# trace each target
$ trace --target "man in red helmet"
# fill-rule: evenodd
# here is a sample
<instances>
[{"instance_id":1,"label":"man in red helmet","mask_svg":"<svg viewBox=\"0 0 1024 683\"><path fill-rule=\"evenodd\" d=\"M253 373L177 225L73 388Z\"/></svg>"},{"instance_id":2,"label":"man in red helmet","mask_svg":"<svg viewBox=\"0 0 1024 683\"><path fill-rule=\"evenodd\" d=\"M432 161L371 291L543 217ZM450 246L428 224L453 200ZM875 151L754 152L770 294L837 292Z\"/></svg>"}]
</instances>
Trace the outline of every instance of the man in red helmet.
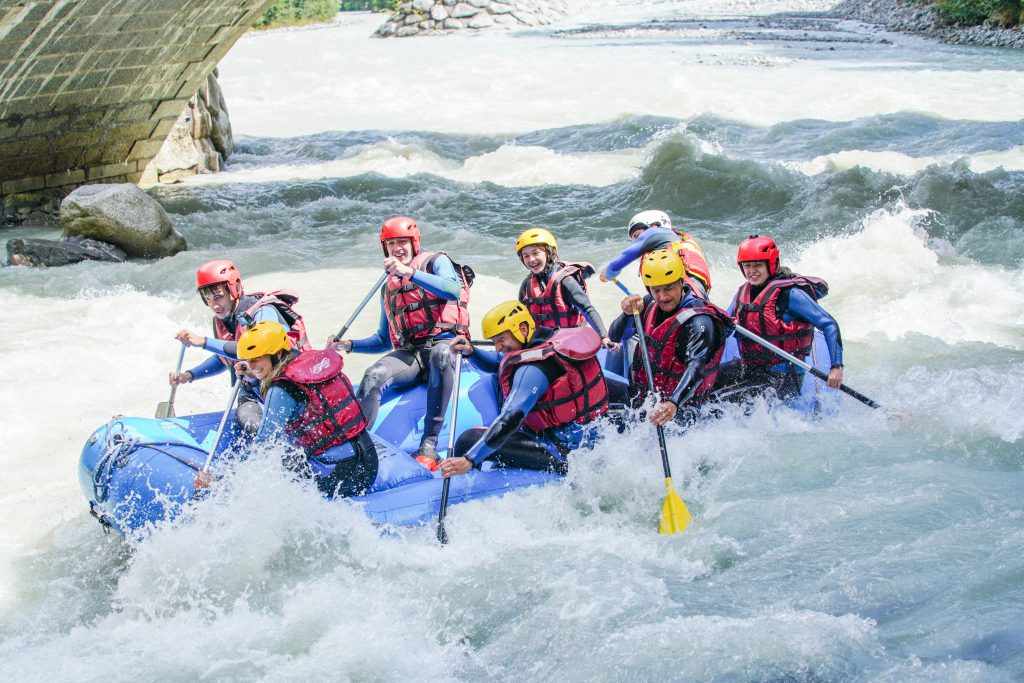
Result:
<instances>
[{"instance_id":1,"label":"man in red helmet","mask_svg":"<svg viewBox=\"0 0 1024 683\"><path fill-rule=\"evenodd\" d=\"M771 237L753 235L739 244L737 263L746 281L739 289L728 310L737 323L798 358L805 359L811 351L815 328L821 330L825 338L831 362L827 385L837 389L843 380L842 342L838 323L816 302L828 293L828 284L819 278L801 276L779 265L779 250ZM760 345L743 337L737 337L741 359L740 367L742 379L754 385L774 387L782 399L799 395L804 372ZM722 375L735 380L735 370ZM722 383L730 383L730 379L723 379Z\"/></svg>"},{"instance_id":2,"label":"man in red helmet","mask_svg":"<svg viewBox=\"0 0 1024 683\"><path fill-rule=\"evenodd\" d=\"M299 299L293 292L286 290L245 294L239 271L231 261L221 259L206 263L197 270L197 289L202 299L214 314L213 323L214 337L205 337L183 328L175 337L187 346L201 347L215 354L198 366L180 374L171 373L170 381L172 385L193 381L229 370L232 386L237 379L235 373L237 342L244 332L257 322L265 320L280 323L287 331L293 347L305 350L311 349L302 318L292 307ZM235 419L247 432L255 432L259 425L262 414L256 385L247 381L240 395Z\"/></svg>"},{"instance_id":3,"label":"man in red helmet","mask_svg":"<svg viewBox=\"0 0 1024 683\"><path fill-rule=\"evenodd\" d=\"M388 219L382 226L380 240L384 255L383 267L389 275L381 291L381 313L377 332L369 337L357 340L333 340L332 345L346 352L376 353L389 349L393 349L367 369L356 393L369 425L373 425L380 405L382 392L388 386L401 387L425 382L427 386L427 402L421 443L413 456L431 470L435 469L438 458L436 445L452 390L454 363L449 341L458 334L467 335L469 328L469 289L473 279L472 269L455 264L445 253L424 251L420 249L421 234L413 218L399 216Z\"/></svg>"}]
</instances>

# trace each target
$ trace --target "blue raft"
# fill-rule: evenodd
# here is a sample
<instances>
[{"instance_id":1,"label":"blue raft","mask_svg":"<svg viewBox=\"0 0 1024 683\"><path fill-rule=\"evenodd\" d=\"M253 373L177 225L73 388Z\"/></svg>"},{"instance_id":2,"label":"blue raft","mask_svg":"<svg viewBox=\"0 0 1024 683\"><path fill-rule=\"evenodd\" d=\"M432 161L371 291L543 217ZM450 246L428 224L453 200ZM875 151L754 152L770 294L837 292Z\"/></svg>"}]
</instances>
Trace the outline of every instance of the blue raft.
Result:
<instances>
[{"instance_id":1,"label":"blue raft","mask_svg":"<svg viewBox=\"0 0 1024 683\"><path fill-rule=\"evenodd\" d=\"M93 515L106 527L130 536L148 525L175 517L195 495L193 480L213 444L221 413L208 413L167 419L116 417L95 431L87 440L80 457L79 479ZM421 524L437 517L443 481L411 458L422 434L427 388L418 386L408 389L387 391L371 431L378 446L380 464L377 478L367 495L346 499L358 503L374 523L406 526ZM560 475L530 470L493 468L452 478L449 496L450 505L504 494L523 487L541 485L561 479ZM463 364L456 435L469 428L489 425L499 412L495 375L481 371L469 356ZM795 409L807 412L833 412L837 394L807 375L801 396L786 403ZM215 472L229 459L238 436L233 419L228 421L210 469ZM815 340L814 365L827 372L830 364L823 338L818 334ZM621 369L622 353L603 358L608 376L619 377L606 368ZM729 338L722 363L737 357L735 339ZM446 423L437 444L447 445L450 426Z\"/></svg>"}]
</instances>

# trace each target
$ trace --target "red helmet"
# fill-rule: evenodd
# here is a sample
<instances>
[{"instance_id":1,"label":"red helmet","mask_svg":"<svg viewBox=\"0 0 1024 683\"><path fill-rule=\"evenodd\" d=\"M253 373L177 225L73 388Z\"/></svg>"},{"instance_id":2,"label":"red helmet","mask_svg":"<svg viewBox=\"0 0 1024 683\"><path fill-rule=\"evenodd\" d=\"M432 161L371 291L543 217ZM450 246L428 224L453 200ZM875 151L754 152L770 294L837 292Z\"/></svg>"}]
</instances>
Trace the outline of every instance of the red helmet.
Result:
<instances>
[{"instance_id":1,"label":"red helmet","mask_svg":"<svg viewBox=\"0 0 1024 683\"><path fill-rule=\"evenodd\" d=\"M384 222L381 229L380 238L381 243L385 256L388 256L387 248L384 244L386 239L397 238L410 238L412 242L413 253L414 255L420 251L420 232L414 219L403 216L397 216L389 219Z\"/></svg>"},{"instance_id":2,"label":"red helmet","mask_svg":"<svg viewBox=\"0 0 1024 683\"><path fill-rule=\"evenodd\" d=\"M206 287L217 284L226 284L229 294L236 299L240 298L242 294L242 283L240 274L235 265L229 260L220 259L209 262L200 267L197 273L197 289L201 290Z\"/></svg>"},{"instance_id":3,"label":"red helmet","mask_svg":"<svg viewBox=\"0 0 1024 683\"><path fill-rule=\"evenodd\" d=\"M778 272L779 264L779 250L771 237L753 235L740 243L737 255L737 262L740 266L742 273L742 263L754 261L767 261L768 265L769 275L773 276Z\"/></svg>"}]
</instances>

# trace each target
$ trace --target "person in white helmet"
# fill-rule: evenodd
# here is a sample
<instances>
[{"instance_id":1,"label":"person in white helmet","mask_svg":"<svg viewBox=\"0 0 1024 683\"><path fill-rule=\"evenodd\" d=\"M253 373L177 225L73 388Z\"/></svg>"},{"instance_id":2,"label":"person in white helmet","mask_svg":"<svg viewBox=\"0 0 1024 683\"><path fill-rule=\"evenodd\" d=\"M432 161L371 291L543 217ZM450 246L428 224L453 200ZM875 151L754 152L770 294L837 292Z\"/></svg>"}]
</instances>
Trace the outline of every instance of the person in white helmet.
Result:
<instances>
[{"instance_id":1,"label":"person in white helmet","mask_svg":"<svg viewBox=\"0 0 1024 683\"><path fill-rule=\"evenodd\" d=\"M661 249L672 249L678 253L687 270L687 284L695 295L706 300L711 287L711 279L709 269L701 248L689 235L673 229L671 220L666 212L659 210L647 210L636 214L630 220L627 226L628 233L633 243L600 271L600 281L607 282L616 279L626 266L652 252Z\"/></svg>"}]
</instances>

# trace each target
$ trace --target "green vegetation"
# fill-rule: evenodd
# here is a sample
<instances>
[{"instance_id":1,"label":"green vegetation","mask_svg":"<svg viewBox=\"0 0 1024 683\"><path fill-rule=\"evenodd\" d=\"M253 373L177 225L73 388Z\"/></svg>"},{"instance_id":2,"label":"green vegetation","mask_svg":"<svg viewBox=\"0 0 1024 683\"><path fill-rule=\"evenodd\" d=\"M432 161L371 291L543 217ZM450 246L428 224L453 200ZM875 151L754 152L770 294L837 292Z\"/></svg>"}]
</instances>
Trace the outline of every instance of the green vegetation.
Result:
<instances>
[{"instance_id":1,"label":"green vegetation","mask_svg":"<svg viewBox=\"0 0 1024 683\"><path fill-rule=\"evenodd\" d=\"M276 0L275 4L254 24L254 28L259 29L275 28L308 24L329 22L339 10L339 0Z\"/></svg>"},{"instance_id":2,"label":"green vegetation","mask_svg":"<svg viewBox=\"0 0 1024 683\"><path fill-rule=\"evenodd\" d=\"M1024 7L1021 0L931 0L931 4L935 5L938 16L948 23L969 26L978 25L987 21L1005 28L1016 26L1024 23Z\"/></svg>"},{"instance_id":3,"label":"green vegetation","mask_svg":"<svg viewBox=\"0 0 1024 683\"><path fill-rule=\"evenodd\" d=\"M366 10L381 12L389 12L394 10L402 0L341 0L340 7L341 11Z\"/></svg>"}]
</instances>

